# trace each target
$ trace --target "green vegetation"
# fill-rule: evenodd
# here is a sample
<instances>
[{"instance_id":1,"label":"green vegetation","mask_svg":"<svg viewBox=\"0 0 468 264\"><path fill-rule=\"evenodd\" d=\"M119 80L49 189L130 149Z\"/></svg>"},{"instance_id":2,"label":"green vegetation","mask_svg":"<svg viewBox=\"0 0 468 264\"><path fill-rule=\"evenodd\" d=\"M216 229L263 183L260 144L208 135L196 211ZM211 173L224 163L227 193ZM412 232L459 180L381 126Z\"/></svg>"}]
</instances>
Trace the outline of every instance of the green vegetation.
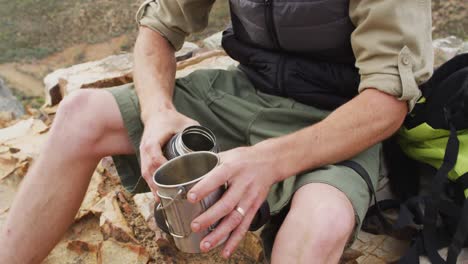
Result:
<instances>
[{"instance_id":1,"label":"green vegetation","mask_svg":"<svg viewBox=\"0 0 468 264\"><path fill-rule=\"evenodd\" d=\"M21 91L16 89L11 89L11 90L13 94L24 106L28 106L32 108L38 109L45 104L45 99L41 96L32 96L28 95Z\"/></svg>"},{"instance_id":2,"label":"green vegetation","mask_svg":"<svg viewBox=\"0 0 468 264\"><path fill-rule=\"evenodd\" d=\"M433 25L435 29L433 33L434 38L446 37L450 35L453 35L463 39L468 40L468 2L465 0L432 0L433 16Z\"/></svg>"},{"instance_id":3,"label":"green vegetation","mask_svg":"<svg viewBox=\"0 0 468 264\"><path fill-rule=\"evenodd\" d=\"M69 46L79 43L97 43L125 33L131 33L135 31L134 16L135 11L139 4L135 1L128 0L112 1L99 0L95 1L89 0L22 0L16 1L0 0L0 62L15 61L31 58L41 58Z\"/></svg>"},{"instance_id":4,"label":"green vegetation","mask_svg":"<svg viewBox=\"0 0 468 264\"><path fill-rule=\"evenodd\" d=\"M127 0L112 1L104 0L21 0L14 1L8 0L0 0L0 63L30 59L40 59L50 54L79 43L98 43L123 34L131 36L131 42L122 46L122 50L129 51L132 47L137 28L134 21L135 13L141 1ZM226 0L220 0L215 3L210 20L210 28L201 34L190 37L190 41L196 41L222 29L227 25L229 14Z\"/></svg>"}]
</instances>

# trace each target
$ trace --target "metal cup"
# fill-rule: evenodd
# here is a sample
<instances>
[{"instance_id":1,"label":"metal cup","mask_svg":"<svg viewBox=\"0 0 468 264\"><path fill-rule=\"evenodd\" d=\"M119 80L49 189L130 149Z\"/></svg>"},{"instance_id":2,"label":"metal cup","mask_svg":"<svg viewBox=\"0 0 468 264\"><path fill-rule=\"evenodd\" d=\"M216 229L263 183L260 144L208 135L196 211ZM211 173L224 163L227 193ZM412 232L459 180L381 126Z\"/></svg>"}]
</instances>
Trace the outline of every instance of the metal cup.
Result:
<instances>
[{"instance_id":1,"label":"metal cup","mask_svg":"<svg viewBox=\"0 0 468 264\"><path fill-rule=\"evenodd\" d=\"M187 253L200 253L200 242L218 223L211 226L208 230L204 230L197 233L192 232L190 227L191 221L204 212L217 201L220 199L224 191L224 187L219 188L199 202L194 204L189 202L186 196L190 189L208 173L218 165L219 159L217 155L211 152L205 151L200 151L186 154L172 159L160 167L154 174L153 179L158 189L158 195L161 201L156 210L162 210L169 232L172 236L178 249Z\"/></svg>"}]
</instances>

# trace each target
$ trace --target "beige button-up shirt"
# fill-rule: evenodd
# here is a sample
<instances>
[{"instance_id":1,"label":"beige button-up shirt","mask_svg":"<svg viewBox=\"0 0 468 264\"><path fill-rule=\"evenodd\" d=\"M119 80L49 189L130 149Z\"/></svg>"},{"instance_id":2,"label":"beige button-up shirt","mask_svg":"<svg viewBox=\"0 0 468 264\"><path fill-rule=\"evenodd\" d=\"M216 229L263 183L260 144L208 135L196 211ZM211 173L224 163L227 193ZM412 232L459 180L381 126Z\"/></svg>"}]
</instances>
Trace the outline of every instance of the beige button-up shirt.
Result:
<instances>
[{"instance_id":1,"label":"beige button-up shirt","mask_svg":"<svg viewBox=\"0 0 468 264\"><path fill-rule=\"evenodd\" d=\"M374 88L394 96L400 100L407 101L410 111L421 95L418 86L431 77L433 66L433 58L431 32L432 25L430 0L386 0L382 1L370 0L350 0L349 15L356 28L351 36L351 43L361 78L359 92L369 88ZM181 48L185 39L189 34L203 30L207 27L209 13L215 0L147 0L142 4L137 13L137 21L140 25L148 27L162 34L173 46L177 50Z\"/></svg>"}]
</instances>

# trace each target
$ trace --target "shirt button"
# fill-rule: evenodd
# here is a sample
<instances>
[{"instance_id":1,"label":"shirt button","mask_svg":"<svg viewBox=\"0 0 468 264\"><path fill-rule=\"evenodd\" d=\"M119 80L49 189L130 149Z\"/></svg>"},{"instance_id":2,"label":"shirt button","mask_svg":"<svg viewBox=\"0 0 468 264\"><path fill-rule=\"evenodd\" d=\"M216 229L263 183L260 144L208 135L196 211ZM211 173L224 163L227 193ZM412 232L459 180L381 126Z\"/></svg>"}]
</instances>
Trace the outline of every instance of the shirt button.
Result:
<instances>
[{"instance_id":1,"label":"shirt button","mask_svg":"<svg viewBox=\"0 0 468 264\"><path fill-rule=\"evenodd\" d=\"M402 59L403 66L404 65L409 65L410 63L409 59L407 58L409 57L404 56Z\"/></svg>"}]
</instances>

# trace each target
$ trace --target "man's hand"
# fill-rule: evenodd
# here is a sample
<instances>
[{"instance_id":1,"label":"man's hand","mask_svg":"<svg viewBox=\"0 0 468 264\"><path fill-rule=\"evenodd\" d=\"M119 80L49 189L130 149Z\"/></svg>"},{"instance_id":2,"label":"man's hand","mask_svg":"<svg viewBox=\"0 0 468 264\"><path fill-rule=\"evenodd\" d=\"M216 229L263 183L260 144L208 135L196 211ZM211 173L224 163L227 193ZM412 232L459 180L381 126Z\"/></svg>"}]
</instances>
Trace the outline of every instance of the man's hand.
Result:
<instances>
[{"instance_id":1,"label":"man's hand","mask_svg":"<svg viewBox=\"0 0 468 264\"><path fill-rule=\"evenodd\" d=\"M205 252L211 249L225 238L229 236L222 254L225 258L229 257L236 248L248 230L251 223L258 209L266 198L270 188L279 176L274 164L275 163L273 155L265 155L264 150L254 146L252 147L242 147L227 151L219 154L220 158L220 164L210 172L198 183L189 191L188 198L190 202L198 202L213 191L227 182L228 188L220 200L211 207L204 213L192 221L191 227L194 232L198 232L207 228L218 220L222 219L216 229L207 235L202 241L200 245L201 250ZM245 216L235 209L239 207L245 212Z\"/></svg>"},{"instance_id":2,"label":"man's hand","mask_svg":"<svg viewBox=\"0 0 468 264\"><path fill-rule=\"evenodd\" d=\"M152 177L155 170L165 162L167 161L162 152L162 149L169 139L175 134L182 131L184 129L189 126L196 125L199 123L179 113L175 110L164 111L156 112L145 122L145 126L140 146L140 150L141 168L143 177L152 191L157 200L156 186L153 181Z\"/></svg>"},{"instance_id":3,"label":"man's hand","mask_svg":"<svg viewBox=\"0 0 468 264\"><path fill-rule=\"evenodd\" d=\"M152 180L152 176L154 172L160 165L166 161L162 153L162 148L172 135L183 130L185 127L197 124L198 123L177 112L172 102L175 79L176 62L173 48L163 36L149 28L142 26L140 28L134 51L134 78L136 91L139 99L141 110L141 119L145 126L140 145L140 154L142 174L157 200L156 187Z\"/></svg>"}]
</instances>

